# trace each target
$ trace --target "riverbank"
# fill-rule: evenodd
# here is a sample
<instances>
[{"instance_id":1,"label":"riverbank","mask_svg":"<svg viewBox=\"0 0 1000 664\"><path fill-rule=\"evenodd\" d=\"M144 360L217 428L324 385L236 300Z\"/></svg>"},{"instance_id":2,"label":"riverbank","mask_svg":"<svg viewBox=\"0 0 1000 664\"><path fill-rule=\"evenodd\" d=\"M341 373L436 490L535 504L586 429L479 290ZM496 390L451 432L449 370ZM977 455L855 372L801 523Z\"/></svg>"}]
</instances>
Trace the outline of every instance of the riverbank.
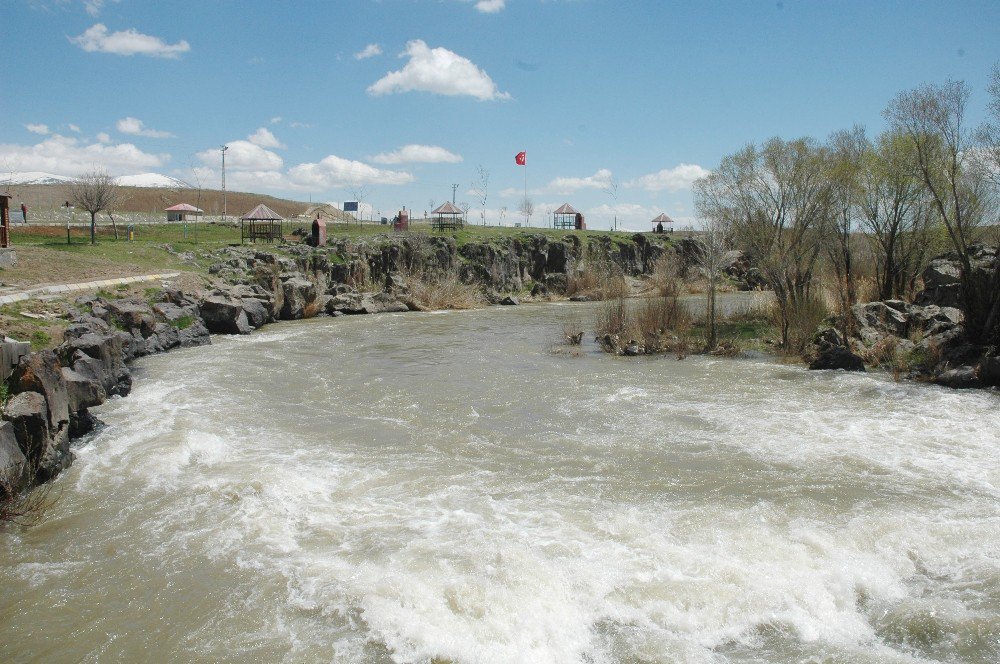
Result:
<instances>
[{"instance_id":1,"label":"riverbank","mask_svg":"<svg viewBox=\"0 0 1000 664\"><path fill-rule=\"evenodd\" d=\"M66 310L62 344L23 357L5 381L4 421L0 425L0 470L6 495L17 495L23 487L49 480L71 464L70 440L91 431L96 423L88 410L114 396L126 396L131 388L130 362L139 357L185 347L210 344L210 334L245 334L278 320L415 310L453 306L460 297L496 304L516 303L518 297L537 298L564 294L587 263L612 267L620 274L635 277L650 273L668 243L636 235L627 240L606 235L591 236L531 234L495 237L483 243L450 236L407 235L378 236L366 241L334 240L330 246L314 249L298 244L267 251L252 247L225 247L200 257L181 257L185 260L206 260L210 287L193 294L174 287L145 289L142 296L118 298L105 291L78 299Z\"/></svg>"}]
</instances>

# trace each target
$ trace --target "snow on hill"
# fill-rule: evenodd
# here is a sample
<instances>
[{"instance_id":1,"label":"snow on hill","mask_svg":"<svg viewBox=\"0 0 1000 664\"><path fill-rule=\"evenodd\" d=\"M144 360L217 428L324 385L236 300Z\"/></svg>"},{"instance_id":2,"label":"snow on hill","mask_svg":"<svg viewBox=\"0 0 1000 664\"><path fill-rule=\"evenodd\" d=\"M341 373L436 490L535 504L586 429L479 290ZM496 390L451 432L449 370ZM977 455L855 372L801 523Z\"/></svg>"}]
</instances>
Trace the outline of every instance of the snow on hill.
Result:
<instances>
[{"instance_id":1,"label":"snow on hill","mask_svg":"<svg viewBox=\"0 0 1000 664\"><path fill-rule=\"evenodd\" d=\"M0 184L27 185L62 184L73 182L74 178L42 172L16 172L12 173L0 174Z\"/></svg>"},{"instance_id":2,"label":"snow on hill","mask_svg":"<svg viewBox=\"0 0 1000 664\"><path fill-rule=\"evenodd\" d=\"M146 173L144 174L115 177L115 182L120 186L143 187L182 188L191 188L191 185L179 179L155 173Z\"/></svg>"},{"instance_id":3,"label":"snow on hill","mask_svg":"<svg viewBox=\"0 0 1000 664\"><path fill-rule=\"evenodd\" d=\"M15 172L11 173L0 173L0 185L42 185L63 184L75 182L77 178L42 172ZM121 186L161 188L191 188L191 185L179 179L155 173L144 173L146 174L119 176L115 178L115 183Z\"/></svg>"}]
</instances>

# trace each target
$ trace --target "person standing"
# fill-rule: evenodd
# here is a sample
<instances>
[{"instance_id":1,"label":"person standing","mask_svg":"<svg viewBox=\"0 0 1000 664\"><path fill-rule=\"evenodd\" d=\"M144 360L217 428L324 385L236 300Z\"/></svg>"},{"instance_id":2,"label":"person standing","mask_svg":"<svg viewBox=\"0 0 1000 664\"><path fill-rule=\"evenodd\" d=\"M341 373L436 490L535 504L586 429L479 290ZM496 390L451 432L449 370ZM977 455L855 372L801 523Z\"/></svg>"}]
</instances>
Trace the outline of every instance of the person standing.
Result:
<instances>
[{"instance_id":1,"label":"person standing","mask_svg":"<svg viewBox=\"0 0 1000 664\"><path fill-rule=\"evenodd\" d=\"M20 207L21 207L22 214L23 218L23 223L27 224L27 208L24 202L22 202Z\"/></svg>"}]
</instances>

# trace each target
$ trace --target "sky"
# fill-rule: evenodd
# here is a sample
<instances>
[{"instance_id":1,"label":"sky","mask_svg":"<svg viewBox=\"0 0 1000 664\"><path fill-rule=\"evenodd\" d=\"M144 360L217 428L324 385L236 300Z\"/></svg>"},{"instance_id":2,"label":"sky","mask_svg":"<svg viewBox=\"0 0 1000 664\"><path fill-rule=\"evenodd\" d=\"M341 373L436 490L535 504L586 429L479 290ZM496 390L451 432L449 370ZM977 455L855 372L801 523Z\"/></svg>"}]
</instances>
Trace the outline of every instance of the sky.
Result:
<instances>
[{"instance_id":1,"label":"sky","mask_svg":"<svg viewBox=\"0 0 1000 664\"><path fill-rule=\"evenodd\" d=\"M586 214L589 228L649 229L649 220L664 211L682 227L697 223L691 187L726 155L774 136L824 139L834 131L862 123L873 135L885 127L880 113L896 94L924 83L961 79L971 85L970 121L984 119L989 71L1000 59L1000 1L878 2L595 0L342 0L286 2L248 0L4 0L0 62L0 172L40 171L69 177L100 169L116 176L156 172L209 188L221 187L221 145L226 144L226 188L338 204L359 198L370 213L390 217L403 206L418 215L447 200L468 204L470 222L481 223L480 170L487 172L486 223L514 224L525 188L536 209L530 223L543 226L552 210L566 201ZM519 151L526 151L526 167L514 164Z\"/></svg>"}]
</instances>

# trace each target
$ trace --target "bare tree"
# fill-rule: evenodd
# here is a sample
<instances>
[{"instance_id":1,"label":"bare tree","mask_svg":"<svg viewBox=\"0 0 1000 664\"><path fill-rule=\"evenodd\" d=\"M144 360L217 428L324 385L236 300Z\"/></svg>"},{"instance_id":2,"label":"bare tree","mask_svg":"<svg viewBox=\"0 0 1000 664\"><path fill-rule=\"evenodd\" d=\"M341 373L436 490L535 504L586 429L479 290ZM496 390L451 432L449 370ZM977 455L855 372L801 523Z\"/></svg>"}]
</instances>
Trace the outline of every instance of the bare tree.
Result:
<instances>
[{"instance_id":1,"label":"bare tree","mask_svg":"<svg viewBox=\"0 0 1000 664\"><path fill-rule=\"evenodd\" d=\"M362 184L352 188L352 195L358 203L358 209L357 213L360 225L363 225L363 204L368 194L370 193L367 186Z\"/></svg>"},{"instance_id":2,"label":"bare tree","mask_svg":"<svg viewBox=\"0 0 1000 664\"><path fill-rule=\"evenodd\" d=\"M486 226L486 209L488 194L488 189L490 173L481 163L477 168L478 180L472 183L472 188L482 208L481 215L482 225Z\"/></svg>"},{"instance_id":3,"label":"bare tree","mask_svg":"<svg viewBox=\"0 0 1000 664\"><path fill-rule=\"evenodd\" d=\"M852 129L835 132L830 138L829 145L828 175L831 187L831 222L828 228L830 236L827 246L827 255L833 268L836 282L840 313L845 314L858 298L855 280L853 235L858 209L859 188L858 184L866 148L868 144L863 126L855 125ZM850 333L851 316L840 315L842 331L846 338Z\"/></svg>"},{"instance_id":4,"label":"bare tree","mask_svg":"<svg viewBox=\"0 0 1000 664\"><path fill-rule=\"evenodd\" d=\"M961 267L961 293L966 319L966 330L972 341L985 342L998 340L997 324L1000 313L1000 266L985 284L976 279L973 267L973 246L977 240L979 228L995 210L995 188L984 170L974 157L977 153L973 132L966 126L965 117L970 91L965 82L949 80L940 85L925 85L899 94L890 104L884 113L894 130L908 137L915 153L916 167L939 220L945 228L954 247Z\"/></svg>"},{"instance_id":5,"label":"bare tree","mask_svg":"<svg viewBox=\"0 0 1000 664\"><path fill-rule=\"evenodd\" d=\"M975 154L980 162L980 167L985 175L992 180L994 184L1000 186L1000 64L996 64L993 68L988 88L989 102L989 118L983 124L978 132L979 146Z\"/></svg>"},{"instance_id":6,"label":"bare tree","mask_svg":"<svg viewBox=\"0 0 1000 664\"><path fill-rule=\"evenodd\" d=\"M615 210L612 225L612 230L617 230L617 216L616 212L617 208L619 183L616 177L612 175L609 180L604 190L612 199L612 209Z\"/></svg>"},{"instance_id":7,"label":"bare tree","mask_svg":"<svg viewBox=\"0 0 1000 664\"><path fill-rule=\"evenodd\" d=\"M102 211L110 213L118 207L124 200L124 194L113 178L107 172L99 171L91 171L82 176L70 187L70 195L72 203L90 213L91 219L91 244L96 244L96 215ZM112 220L117 240L117 231L113 216Z\"/></svg>"},{"instance_id":8,"label":"bare tree","mask_svg":"<svg viewBox=\"0 0 1000 664\"><path fill-rule=\"evenodd\" d=\"M533 201L529 197L525 196L521 201L519 205L519 212L524 215L525 219L526 225L530 225L530 217L534 214L535 208Z\"/></svg>"},{"instance_id":9,"label":"bare tree","mask_svg":"<svg viewBox=\"0 0 1000 664\"><path fill-rule=\"evenodd\" d=\"M459 206L463 213L463 219L464 223L467 223L468 212L471 207L468 202L462 202Z\"/></svg>"},{"instance_id":10,"label":"bare tree","mask_svg":"<svg viewBox=\"0 0 1000 664\"><path fill-rule=\"evenodd\" d=\"M921 181L916 172L914 150L906 136L890 132L880 135L875 146L866 140L858 184L859 188L858 201L860 227L865 231L873 249L879 300L904 298L913 291L917 277L924 264L932 242L932 212Z\"/></svg>"},{"instance_id":11,"label":"bare tree","mask_svg":"<svg viewBox=\"0 0 1000 664\"><path fill-rule=\"evenodd\" d=\"M726 264L725 257L730 246L729 239L729 232L724 221L718 218L709 218L705 223L703 233L696 238L700 249L694 257L698 268L706 279L708 284L706 307L706 315L708 330L708 337L706 347L707 351L715 350L718 343L717 339L716 308L716 296L719 282Z\"/></svg>"},{"instance_id":12,"label":"bare tree","mask_svg":"<svg viewBox=\"0 0 1000 664\"><path fill-rule=\"evenodd\" d=\"M507 211L507 207L506 206L502 206L499 210L499 224L502 228Z\"/></svg>"},{"instance_id":13,"label":"bare tree","mask_svg":"<svg viewBox=\"0 0 1000 664\"><path fill-rule=\"evenodd\" d=\"M810 302L812 281L829 219L830 190L825 153L809 138L787 141L773 137L759 149L753 145L723 159L718 169L695 184L695 199L702 219L729 229L736 244L750 253L758 263L762 275L774 292L779 312L782 344L786 349L791 347L790 328L793 316Z\"/></svg>"}]
</instances>

